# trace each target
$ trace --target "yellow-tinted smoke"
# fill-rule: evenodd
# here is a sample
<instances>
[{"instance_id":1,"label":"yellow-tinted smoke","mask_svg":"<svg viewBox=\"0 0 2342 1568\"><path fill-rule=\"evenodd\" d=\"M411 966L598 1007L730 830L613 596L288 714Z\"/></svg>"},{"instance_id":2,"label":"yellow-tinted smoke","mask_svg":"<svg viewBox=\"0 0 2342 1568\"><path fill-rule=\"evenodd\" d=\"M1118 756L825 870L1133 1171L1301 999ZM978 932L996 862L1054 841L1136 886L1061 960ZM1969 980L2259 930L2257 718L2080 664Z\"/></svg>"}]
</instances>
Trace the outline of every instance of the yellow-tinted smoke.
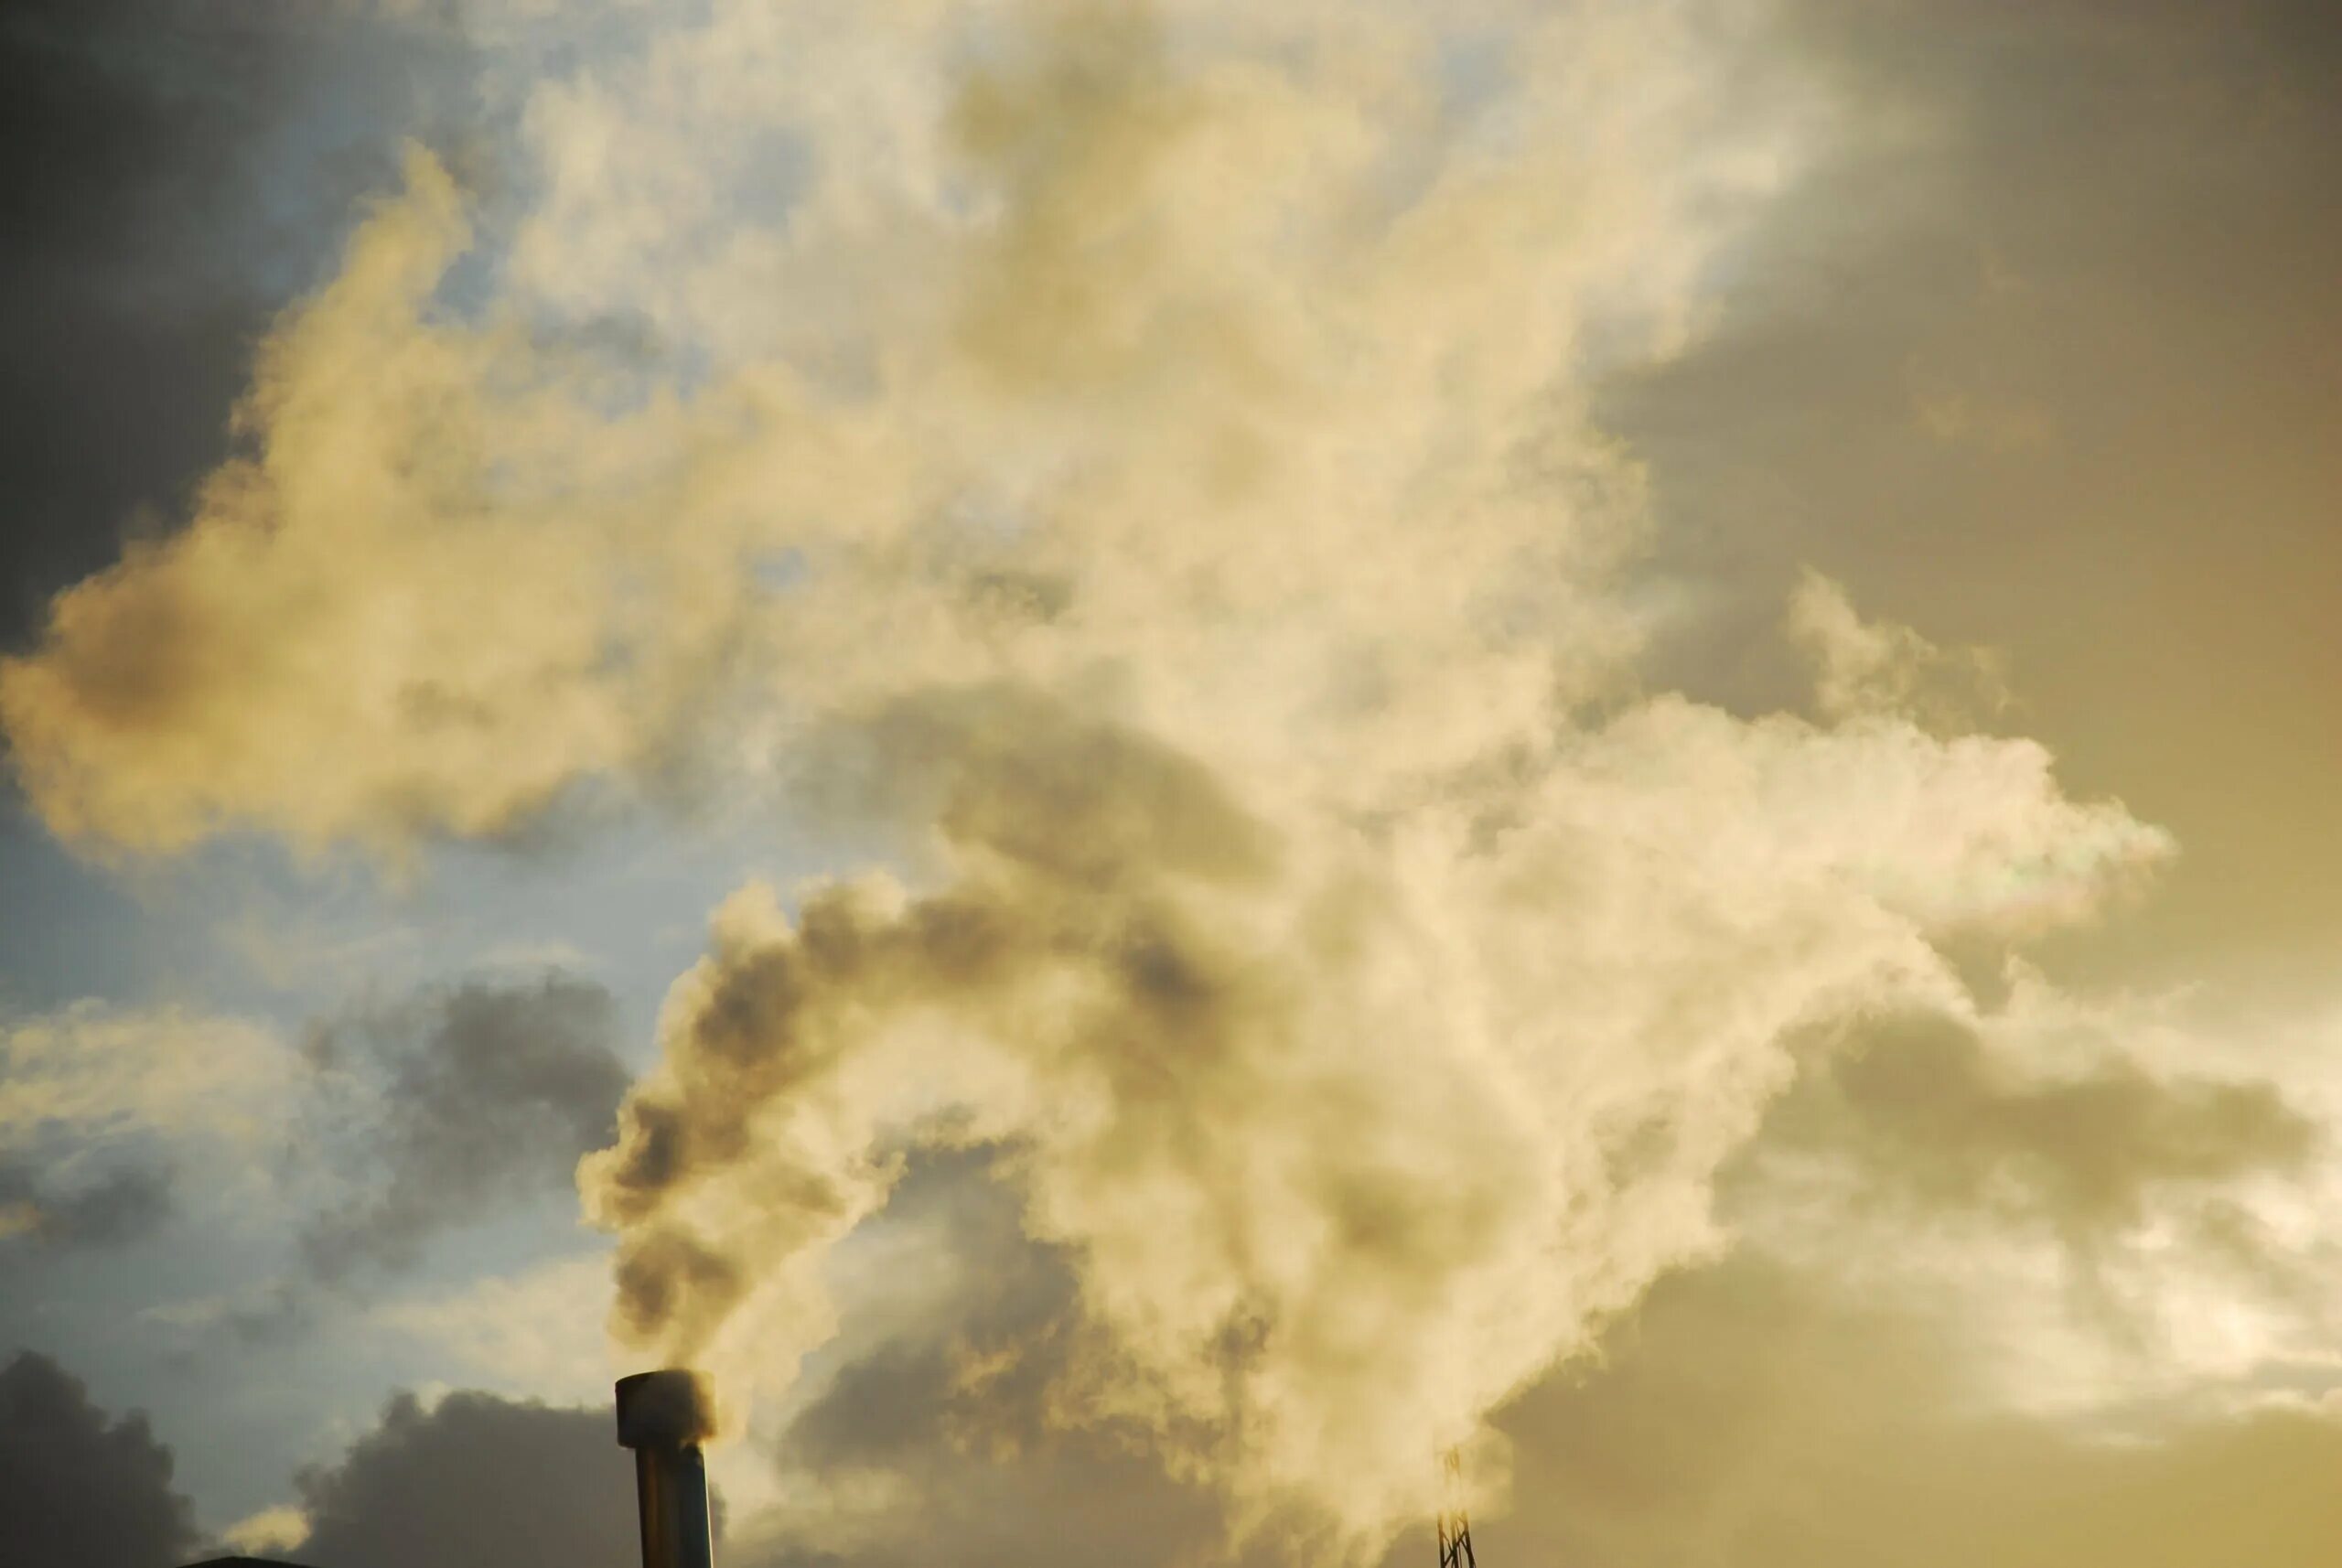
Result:
<instances>
[{"instance_id":1,"label":"yellow-tinted smoke","mask_svg":"<svg viewBox=\"0 0 2342 1568\"><path fill-rule=\"evenodd\" d=\"M45 815L62 832L158 849L239 822L315 842L500 832L579 779L643 780L685 758L892 830L906 862L782 897L751 886L718 911L711 955L676 985L617 1146L580 1169L588 1211L621 1235L619 1332L660 1358L704 1360L733 1392L781 1388L835 1326L822 1265L919 1146L1000 1145L1031 1230L1071 1260L1089 1336L1053 1405L1063 1421L1137 1423L1167 1458L1256 1510L1298 1505L1370 1543L1429 1505L1429 1462L1672 1266L1714 1246L1710 1181L1792 1069L1781 1041L1800 1026L1877 1006L1965 1007L1939 938L2079 918L2167 844L2117 807L2068 802L2028 742L1928 735L1896 711L1908 641L1808 599L1824 650L1855 650L1826 725L1637 695L1637 605L1619 576L1645 524L1638 472L1585 419L1588 377L1696 328L1701 271L1791 166L1809 107L1727 70L1736 7L1632 5L1257 7L716 6L631 65L542 89L526 120L546 181L488 305L459 319L432 303L463 235L456 193L427 157L268 352L250 414L258 456L220 475L189 529L62 597L42 648L0 671L0 711ZM812 172L781 217L724 205L725 151L778 128L812 145ZM646 362L589 351L583 327L626 313L650 336ZM669 346L700 355L689 386L658 371ZM1460 38L1504 68L1472 73Z\"/></svg>"}]
</instances>

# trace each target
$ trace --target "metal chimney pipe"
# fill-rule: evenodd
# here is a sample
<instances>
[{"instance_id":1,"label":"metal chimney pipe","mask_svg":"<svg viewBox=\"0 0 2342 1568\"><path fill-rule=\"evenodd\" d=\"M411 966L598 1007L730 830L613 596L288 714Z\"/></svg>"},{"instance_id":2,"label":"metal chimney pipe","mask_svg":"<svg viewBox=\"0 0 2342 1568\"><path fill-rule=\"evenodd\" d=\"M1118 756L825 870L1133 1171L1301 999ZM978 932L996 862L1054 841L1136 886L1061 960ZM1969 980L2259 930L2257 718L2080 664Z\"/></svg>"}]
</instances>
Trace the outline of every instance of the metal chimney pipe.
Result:
<instances>
[{"instance_id":1,"label":"metal chimney pipe","mask_svg":"<svg viewBox=\"0 0 2342 1568\"><path fill-rule=\"evenodd\" d=\"M643 1568L713 1568L712 1531L703 1441L714 1433L713 1404L702 1376L687 1369L668 1369L619 1379L615 1387L618 1443L635 1451Z\"/></svg>"}]
</instances>

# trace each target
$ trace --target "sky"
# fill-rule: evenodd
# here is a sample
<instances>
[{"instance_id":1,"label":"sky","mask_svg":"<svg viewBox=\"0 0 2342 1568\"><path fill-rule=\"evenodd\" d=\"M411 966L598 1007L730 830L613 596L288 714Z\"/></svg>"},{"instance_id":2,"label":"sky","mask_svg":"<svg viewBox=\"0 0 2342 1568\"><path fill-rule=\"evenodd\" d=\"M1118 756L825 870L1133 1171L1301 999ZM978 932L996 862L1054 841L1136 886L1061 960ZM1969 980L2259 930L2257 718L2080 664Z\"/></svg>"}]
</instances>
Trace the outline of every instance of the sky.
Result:
<instances>
[{"instance_id":1,"label":"sky","mask_svg":"<svg viewBox=\"0 0 2342 1568\"><path fill-rule=\"evenodd\" d=\"M160 1568L231 1548L330 1568L628 1563L636 1541L609 1382L648 1366L704 1368L720 1400L721 1560L752 1568L1016 1563L1345 1568L1431 1561L1435 1512L1466 1502L1482 1561L1629 1567L2312 1564L2342 1553L2342 19L2315 0L19 0L0 35L0 1532L37 1564Z\"/></svg>"}]
</instances>

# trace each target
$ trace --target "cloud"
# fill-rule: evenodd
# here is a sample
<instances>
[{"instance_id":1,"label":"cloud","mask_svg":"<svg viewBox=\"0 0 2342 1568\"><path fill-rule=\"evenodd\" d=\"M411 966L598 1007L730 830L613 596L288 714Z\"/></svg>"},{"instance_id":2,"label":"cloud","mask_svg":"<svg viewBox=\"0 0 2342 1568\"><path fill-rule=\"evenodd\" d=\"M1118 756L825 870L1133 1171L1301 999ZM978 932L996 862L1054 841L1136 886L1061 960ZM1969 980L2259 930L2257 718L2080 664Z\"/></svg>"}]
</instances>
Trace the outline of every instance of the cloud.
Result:
<instances>
[{"instance_id":1,"label":"cloud","mask_svg":"<svg viewBox=\"0 0 2342 1568\"><path fill-rule=\"evenodd\" d=\"M242 1554L283 1558L299 1550L309 1533L309 1520L299 1509L281 1505L264 1509L234 1522L220 1533L222 1542Z\"/></svg>"},{"instance_id":2,"label":"cloud","mask_svg":"<svg viewBox=\"0 0 2342 1568\"><path fill-rule=\"evenodd\" d=\"M1999 662L1988 650L1940 650L1909 628L1864 621L1854 612L1842 585L1809 569L1791 598L1788 622L1789 637L1812 661L1816 670L1815 701L1821 712L1837 719L1880 713L1915 716L1952 734L1966 730L2010 701Z\"/></svg>"},{"instance_id":3,"label":"cloud","mask_svg":"<svg viewBox=\"0 0 2342 1568\"><path fill-rule=\"evenodd\" d=\"M392 1399L376 1427L351 1445L338 1464L303 1473L299 1490L310 1530L300 1550L307 1559L338 1568L402 1568L423 1562L455 1568L627 1568L639 1561L632 1462L618 1444L609 1411L561 1409L467 1391L449 1393L427 1409L410 1393Z\"/></svg>"},{"instance_id":4,"label":"cloud","mask_svg":"<svg viewBox=\"0 0 2342 1568\"><path fill-rule=\"evenodd\" d=\"M0 1141L17 1143L36 1138L48 1129L69 1128L85 1140L118 1133L207 1133L235 1142L250 1142L269 1127L283 1089L290 1083L291 1053L264 1030L240 1019L206 1016L174 1008L127 1010L89 1001L45 1015L13 1018L0 1024Z\"/></svg>"},{"instance_id":5,"label":"cloud","mask_svg":"<svg viewBox=\"0 0 2342 1568\"><path fill-rule=\"evenodd\" d=\"M25 1236L50 1247L102 1246L134 1240L150 1232L167 1218L172 1209L172 1174L164 1167L128 1165L108 1170L89 1185L61 1188L44 1179L38 1169L21 1162L0 1161L0 1242Z\"/></svg>"},{"instance_id":6,"label":"cloud","mask_svg":"<svg viewBox=\"0 0 2342 1568\"><path fill-rule=\"evenodd\" d=\"M416 1341L435 1364L457 1368L464 1381L491 1392L582 1402L606 1398L617 1371L606 1332L610 1291L608 1262L601 1253L560 1259L510 1274L471 1280L457 1287L424 1290L381 1302L369 1309L370 1324Z\"/></svg>"},{"instance_id":7,"label":"cloud","mask_svg":"<svg viewBox=\"0 0 2342 1568\"><path fill-rule=\"evenodd\" d=\"M1669 625L1649 676L1746 713L1802 703L1808 671L1764 636L1809 564L1846 585L1853 604L1954 643L1998 649L2017 704L1991 716L2055 746L2068 779L2116 789L2188 849L2160 897L2072 958L2148 986L2243 965L2321 981L2342 929L2342 846L2326 831L2337 645L2315 584L2342 571L2326 498L2342 486L2326 390L2291 346L2342 335L2342 307L2315 259L2342 244L2335 189L2342 102L2331 88L2342 42L2331 8L2298 0L2019 7L1931 0L1799 0L1779 9L1785 46L1839 86L1832 131L1799 183L1750 226L1712 330L1675 358L1605 379L1595 417L1647 461L1659 515L1649 567L1658 585L1699 607Z\"/></svg>"},{"instance_id":8,"label":"cloud","mask_svg":"<svg viewBox=\"0 0 2342 1568\"><path fill-rule=\"evenodd\" d=\"M349 1136L336 1141L358 1193L310 1220L300 1240L306 1262L324 1278L338 1279L363 1267L397 1268L413 1264L433 1236L477 1220L500 1205L564 1189L577 1156L607 1142L628 1077L614 1047L617 1027L615 1000L598 984L553 974L531 982L467 983L332 1022L314 1033L307 1047L326 1103L350 1118Z\"/></svg>"},{"instance_id":9,"label":"cloud","mask_svg":"<svg viewBox=\"0 0 2342 1568\"><path fill-rule=\"evenodd\" d=\"M286 294L304 286L331 252L349 198L385 169L364 127L426 110L428 81L449 51L427 47L414 29L361 16L359 7L252 6L199 11L169 0L25 0L0 20L0 103L6 104L0 177L0 331L16 347L0 371L0 424L11 433L6 528L0 530L0 646L14 650L39 630L48 596L111 560L125 538L167 529L202 475L228 455L228 421L258 340Z\"/></svg>"},{"instance_id":10,"label":"cloud","mask_svg":"<svg viewBox=\"0 0 2342 1568\"><path fill-rule=\"evenodd\" d=\"M2253 1175L2302 1177L2326 1143L2323 1124L2271 1082L2162 1075L2114 1052L2073 1068L2029 1061L1962 1019L1918 1016L1881 1021L1865 1029L1859 1048L1821 1066L1774 1112L1767 1133L1772 1151L1846 1159L1863 1170L1868 1199L1988 1216L1996 1224L2036 1217L2080 1243L2136 1230L2174 1193L2225 1194Z\"/></svg>"},{"instance_id":11,"label":"cloud","mask_svg":"<svg viewBox=\"0 0 2342 1568\"><path fill-rule=\"evenodd\" d=\"M250 1021L172 1008L130 1009L85 1001L45 1014L0 1018L0 1267L26 1268L59 1249L131 1244L150 1235L185 1208L229 1211L248 1221L263 1155L295 1103L295 1055L269 1030Z\"/></svg>"},{"instance_id":12,"label":"cloud","mask_svg":"<svg viewBox=\"0 0 2342 1568\"><path fill-rule=\"evenodd\" d=\"M768 1470L767 1507L750 1515L726 1551L733 1561L770 1564L906 1564L928 1559L940 1539L969 1564L1192 1562L1207 1555L1234 1563L1283 1560L1259 1543L1241 1552L1227 1550L1226 1503L1210 1487L1170 1475L1132 1432L1069 1429L1051 1416L1050 1399L1082 1330L1075 1273L1057 1250L1025 1234L1001 1151L915 1158L875 1237L914 1236L926 1265L945 1270L929 1296L873 1336L862 1311L780 1419L755 1434L755 1464ZM890 1269L875 1280L871 1307L900 1304L903 1270Z\"/></svg>"},{"instance_id":13,"label":"cloud","mask_svg":"<svg viewBox=\"0 0 2342 1568\"><path fill-rule=\"evenodd\" d=\"M34 1351L20 1351L0 1371L0 1520L5 1520L10 1552L25 1563L91 1564L92 1568L171 1568L192 1552L198 1541L186 1498L171 1489L171 1450L153 1438L143 1414L113 1421L90 1402L85 1387L54 1361Z\"/></svg>"},{"instance_id":14,"label":"cloud","mask_svg":"<svg viewBox=\"0 0 2342 1568\"><path fill-rule=\"evenodd\" d=\"M13 648L38 627L42 601L59 586L105 564L134 507L162 508L220 456L219 427L245 371L251 337L266 328L265 307L231 287L185 290L169 270L140 264L157 250L183 257L199 213L217 204L226 174L254 133L243 105L274 97L282 41L263 31L236 50L224 38L167 25L164 5L112 4L16 5L0 27L0 99L8 104L7 152L0 154L1 307L15 351L0 377L15 472L0 561L0 643ZM196 293L176 312L148 295ZM102 441L111 461L94 461Z\"/></svg>"},{"instance_id":15,"label":"cloud","mask_svg":"<svg viewBox=\"0 0 2342 1568\"><path fill-rule=\"evenodd\" d=\"M0 1265L12 1273L48 1265L63 1249L134 1243L171 1219L259 1240L273 1252L290 1246L295 1268L147 1318L180 1333L272 1345L312 1332L338 1299L318 1289L411 1270L435 1239L536 1204L564 1204L578 1155L608 1141L628 1075L616 1051L616 1002L601 986L555 974L459 983L350 1011L315 1026L304 1047L254 1024L166 1009L140 1012L85 1004L0 1025ZM466 1314L444 1294L388 1304L406 1315L392 1325L430 1343L488 1355L477 1308ZM544 1284L506 1306L525 1307L538 1325L601 1313L607 1286L589 1280L582 1294ZM550 1376L553 1358L585 1343L590 1379L602 1366L592 1338L542 1349L527 1369ZM525 1336L505 1335L491 1352L510 1357ZM520 1358L489 1369L521 1378Z\"/></svg>"},{"instance_id":16,"label":"cloud","mask_svg":"<svg viewBox=\"0 0 2342 1568\"><path fill-rule=\"evenodd\" d=\"M2319 1074L2261 1045L2249 1050L2176 1018L2168 1003L2068 996L2021 968L2000 1005L1964 1013L1886 1014L1852 1023L1843 1052L1818 1053L1722 1179L1720 1203L1735 1232L1767 1257L1875 1303L1928 1304L1969 1342L1961 1399L2033 1416L2088 1423L2153 1405L2198 1412L2249 1406L2327 1359L2335 1314L2328 1281L2337 1246L2332 1090Z\"/></svg>"},{"instance_id":17,"label":"cloud","mask_svg":"<svg viewBox=\"0 0 2342 1568\"><path fill-rule=\"evenodd\" d=\"M2311 1563L2342 1547L2342 1518L2326 1480L2342 1448L2342 1423L2300 1403L2236 1412L2147 1411L2113 1423L2034 1418L1977 1404L1957 1309L1929 1316L1846 1290L1829 1277L1746 1257L1667 1281L1608 1337L1603 1362L1552 1380L1502 1413L1519 1466L1516 1513L1474 1521L1488 1557L1599 1561L1624 1568L1860 1564L1889 1560L1923 1568L1981 1561L2070 1568L2115 1563L2197 1568L2237 1561Z\"/></svg>"}]
</instances>

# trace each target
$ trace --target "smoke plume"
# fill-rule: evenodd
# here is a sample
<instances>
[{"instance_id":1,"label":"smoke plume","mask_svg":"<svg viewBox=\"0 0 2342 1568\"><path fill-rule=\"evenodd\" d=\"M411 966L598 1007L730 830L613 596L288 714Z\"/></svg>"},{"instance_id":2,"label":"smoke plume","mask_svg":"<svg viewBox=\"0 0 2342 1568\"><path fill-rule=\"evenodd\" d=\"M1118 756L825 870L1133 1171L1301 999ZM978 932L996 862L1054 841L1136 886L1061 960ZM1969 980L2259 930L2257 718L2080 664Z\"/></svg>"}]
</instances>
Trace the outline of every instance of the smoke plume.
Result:
<instances>
[{"instance_id":1,"label":"smoke plume","mask_svg":"<svg viewBox=\"0 0 2342 1568\"><path fill-rule=\"evenodd\" d=\"M251 455L216 475L189 526L59 597L42 646L0 669L0 710L35 801L59 832L156 850L254 824L307 843L502 833L582 782L654 797L678 775L770 792L864 859L804 889L741 888L664 1010L661 1059L578 1176L590 1216L619 1234L618 1330L647 1357L706 1364L732 1394L781 1391L837 1326L825 1264L919 1151L980 1147L1073 1276L1081 1327L1048 1396L1054 1421L1142 1432L1180 1476L1371 1543L1429 1506L1434 1453L1590 1337L1665 1270L1717 1248L1712 1179L1796 1068L1788 1042L1866 1011L1976 1012L1941 946L2082 918L2169 844L2119 807L2067 800L2038 745L1924 728L1900 709L1921 642L1823 600L1824 715L1743 717L1642 688L1636 651L1654 610L1628 586L1649 526L1638 469L1585 413L1594 377L1686 342L1741 224L1789 182L1827 106L1813 85L1767 72L1741 5L1181 5L717 4L625 54L533 88L521 124L535 205L490 232L429 154L355 237L342 274L274 336L245 414ZM468 247L494 263L447 286Z\"/></svg>"}]
</instances>

